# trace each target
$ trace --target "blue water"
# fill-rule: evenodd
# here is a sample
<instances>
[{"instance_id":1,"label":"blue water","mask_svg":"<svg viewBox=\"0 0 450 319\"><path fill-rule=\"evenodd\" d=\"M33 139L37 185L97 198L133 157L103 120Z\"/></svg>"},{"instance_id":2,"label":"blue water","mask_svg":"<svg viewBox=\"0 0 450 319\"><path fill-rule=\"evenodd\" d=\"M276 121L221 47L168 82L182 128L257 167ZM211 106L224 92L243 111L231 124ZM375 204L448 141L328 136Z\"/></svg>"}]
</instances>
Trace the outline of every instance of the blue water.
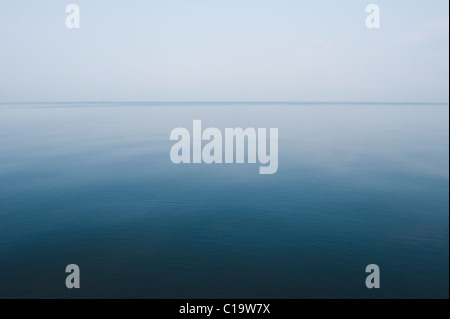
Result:
<instances>
[{"instance_id":1,"label":"blue water","mask_svg":"<svg viewBox=\"0 0 450 319\"><path fill-rule=\"evenodd\" d=\"M213 298L449 298L449 106L433 104L257 103L43 103L39 104L0 104L0 298L24 297ZM203 127L279 128L279 169L275 175L258 175L259 164L174 165L169 158L171 129L178 127L192 128L193 119L201 119ZM381 269L381 288L368 290L365 285L365 266L376 263ZM69 290L65 285L65 266L76 263L81 269L81 288Z\"/></svg>"}]
</instances>

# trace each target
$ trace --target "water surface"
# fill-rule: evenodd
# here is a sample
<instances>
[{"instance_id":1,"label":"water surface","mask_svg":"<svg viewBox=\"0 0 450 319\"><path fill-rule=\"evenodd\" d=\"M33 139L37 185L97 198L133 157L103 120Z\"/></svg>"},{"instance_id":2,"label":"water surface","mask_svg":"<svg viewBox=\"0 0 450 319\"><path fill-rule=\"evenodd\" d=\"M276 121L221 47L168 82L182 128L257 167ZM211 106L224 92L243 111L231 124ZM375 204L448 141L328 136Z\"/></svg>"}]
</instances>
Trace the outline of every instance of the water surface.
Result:
<instances>
[{"instance_id":1,"label":"water surface","mask_svg":"<svg viewBox=\"0 0 450 319\"><path fill-rule=\"evenodd\" d=\"M406 104L236 103L143 103L81 103L1 104L0 112L0 298L28 297L223 298L409 298L430 297L449 298L449 105ZM174 165L169 158L171 129L178 127L192 128L193 119L201 119L203 127L279 128L279 169L275 175L258 175L259 164ZM65 288L65 266L72 263L79 265L81 272L81 290ZM369 290L365 286L365 266L374 263L380 266L382 288Z\"/></svg>"}]
</instances>

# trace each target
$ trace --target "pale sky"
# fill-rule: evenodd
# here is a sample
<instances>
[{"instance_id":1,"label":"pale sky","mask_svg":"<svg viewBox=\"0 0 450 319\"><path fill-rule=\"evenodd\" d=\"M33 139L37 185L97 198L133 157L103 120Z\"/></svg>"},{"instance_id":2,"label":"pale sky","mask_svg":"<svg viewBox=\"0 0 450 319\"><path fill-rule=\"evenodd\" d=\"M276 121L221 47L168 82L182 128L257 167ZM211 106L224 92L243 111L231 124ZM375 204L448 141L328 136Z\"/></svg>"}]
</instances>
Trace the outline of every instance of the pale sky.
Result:
<instances>
[{"instance_id":1,"label":"pale sky","mask_svg":"<svg viewBox=\"0 0 450 319\"><path fill-rule=\"evenodd\" d=\"M449 102L449 2L445 0L420 1L392 0L387 1L335 0L132 0L69 0L0 0L0 102L87 101L337 101L388 102ZM369 29L365 27L366 6L371 3L378 4L381 10L381 29ZM67 29L65 7L72 2L80 7L80 29Z\"/></svg>"}]
</instances>

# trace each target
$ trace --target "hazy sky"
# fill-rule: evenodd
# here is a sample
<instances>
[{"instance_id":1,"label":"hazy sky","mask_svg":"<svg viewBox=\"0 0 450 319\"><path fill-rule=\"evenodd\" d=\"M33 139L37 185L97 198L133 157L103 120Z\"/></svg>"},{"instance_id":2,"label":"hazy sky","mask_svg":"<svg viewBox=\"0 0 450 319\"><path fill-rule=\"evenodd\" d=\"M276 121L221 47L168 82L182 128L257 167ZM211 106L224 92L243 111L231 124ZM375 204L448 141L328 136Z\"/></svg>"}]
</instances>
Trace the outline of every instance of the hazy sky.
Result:
<instances>
[{"instance_id":1,"label":"hazy sky","mask_svg":"<svg viewBox=\"0 0 450 319\"><path fill-rule=\"evenodd\" d=\"M0 0L0 102L25 101L304 101L382 101L405 102L449 102L449 2L445 0L420 1L402 0L379 1L375 0L322 1L312 0L132 0L70 0ZM381 11L381 29L366 29L366 5L371 3L379 4ZM71 3L79 4L81 14L81 29L67 29L65 7Z\"/></svg>"}]
</instances>

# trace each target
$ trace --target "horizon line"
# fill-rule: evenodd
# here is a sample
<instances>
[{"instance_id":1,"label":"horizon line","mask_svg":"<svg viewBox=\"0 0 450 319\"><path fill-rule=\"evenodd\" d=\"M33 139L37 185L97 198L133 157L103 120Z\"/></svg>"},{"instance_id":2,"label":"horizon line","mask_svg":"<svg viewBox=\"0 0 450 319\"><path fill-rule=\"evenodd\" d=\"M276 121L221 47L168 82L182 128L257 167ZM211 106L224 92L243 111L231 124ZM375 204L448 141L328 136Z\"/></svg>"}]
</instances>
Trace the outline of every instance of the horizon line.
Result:
<instances>
[{"instance_id":1,"label":"horizon line","mask_svg":"<svg viewBox=\"0 0 450 319\"><path fill-rule=\"evenodd\" d=\"M433 105L448 105L449 102L402 102L380 101L365 101L367 102L359 101L255 101L187 101L140 101L105 101L107 100L92 101L86 100L88 101L52 101L30 102L24 101L4 102L0 102L0 105L9 104L75 104L79 103L80 104L95 103L99 104L114 103L159 103L163 104L176 103L194 103L205 104L209 103L222 104L230 104L234 103L247 104L371 104L375 105L388 104L411 104L422 105L426 104Z\"/></svg>"}]
</instances>

